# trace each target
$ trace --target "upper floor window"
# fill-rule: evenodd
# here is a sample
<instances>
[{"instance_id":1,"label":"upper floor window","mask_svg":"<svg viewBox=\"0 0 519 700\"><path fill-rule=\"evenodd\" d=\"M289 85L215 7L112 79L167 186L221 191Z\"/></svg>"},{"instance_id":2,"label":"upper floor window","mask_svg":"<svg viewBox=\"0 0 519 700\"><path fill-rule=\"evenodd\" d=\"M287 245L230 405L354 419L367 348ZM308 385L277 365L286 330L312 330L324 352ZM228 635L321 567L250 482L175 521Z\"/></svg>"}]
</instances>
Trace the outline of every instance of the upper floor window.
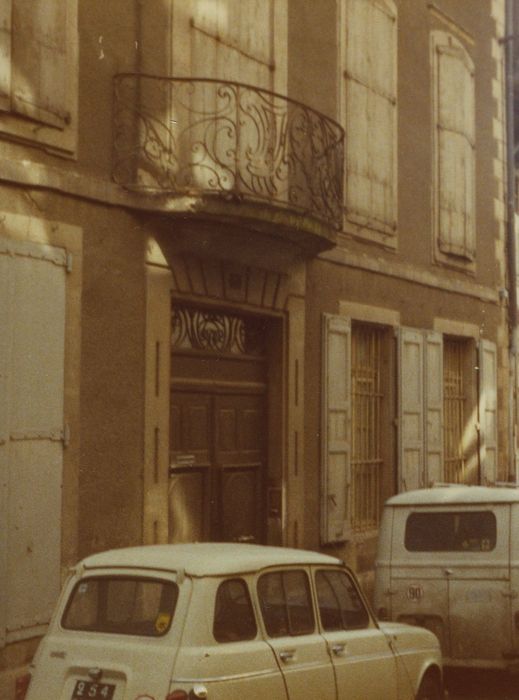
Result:
<instances>
[{"instance_id":1,"label":"upper floor window","mask_svg":"<svg viewBox=\"0 0 519 700\"><path fill-rule=\"evenodd\" d=\"M395 238L397 215L397 18L396 6L392 0L343 0L343 17L341 34L343 71L342 76L342 111L346 134L346 179L345 186L346 228L349 232L391 246L396 245Z\"/></svg>"},{"instance_id":2,"label":"upper floor window","mask_svg":"<svg viewBox=\"0 0 519 700\"><path fill-rule=\"evenodd\" d=\"M77 91L77 6L75 0L15 0L0 0L0 131L68 151L73 150L75 144L69 134L76 107Z\"/></svg>"},{"instance_id":3,"label":"upper floor window","mask_svg":"<svg viewBox=\"0 0 519 700\"><path fill-rule=\"evenodd\" d=\"M432 50L434 129L435 156L434 161L435 205L434 220L437 260L465 266L474 260L475 252L475 92L474 65L468 53L458 40L444 32L438 31L432 33Z\"/></svg>"}]
</instances>

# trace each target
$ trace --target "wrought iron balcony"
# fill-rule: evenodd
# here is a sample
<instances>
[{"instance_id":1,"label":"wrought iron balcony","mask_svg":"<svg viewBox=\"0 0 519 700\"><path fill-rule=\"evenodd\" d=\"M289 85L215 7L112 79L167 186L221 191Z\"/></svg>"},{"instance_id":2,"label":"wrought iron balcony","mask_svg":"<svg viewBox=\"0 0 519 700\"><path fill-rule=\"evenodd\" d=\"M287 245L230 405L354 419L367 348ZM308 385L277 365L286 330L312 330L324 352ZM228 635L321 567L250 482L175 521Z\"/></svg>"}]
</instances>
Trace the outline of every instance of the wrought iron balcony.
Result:
<instances>
[{"instance_id":1,"label":"wrought iron balcony","mask_svg":"<svg viewBox=\"0 0 519 700\"><path fill-rule=\"evenodd\" d=\"M157 77L139 74L118 74L115 79L114 141L115 145L114 180L124 187L139 191L176 197L224 198L226 202L259 203L285 212L298 220L308 218L326 229L338 230L342 222L342 197L344 132L338 124L305 105L277 94L243 84L205 79L188 79Z\"/></svg>"}]
</instances>

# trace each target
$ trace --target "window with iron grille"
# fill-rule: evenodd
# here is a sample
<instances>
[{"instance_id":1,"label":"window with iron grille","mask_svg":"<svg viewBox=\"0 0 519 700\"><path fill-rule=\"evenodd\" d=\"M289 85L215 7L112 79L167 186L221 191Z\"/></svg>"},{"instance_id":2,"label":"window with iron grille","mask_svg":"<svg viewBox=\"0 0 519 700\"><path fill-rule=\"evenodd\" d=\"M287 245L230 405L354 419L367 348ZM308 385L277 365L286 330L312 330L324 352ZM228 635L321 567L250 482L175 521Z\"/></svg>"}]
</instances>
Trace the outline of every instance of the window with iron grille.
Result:
<instances>
[{"instance_id":1,"label":"window with iron grille","mask_svg":"<svg viewBox=\"0 0 519 700\"><path fill-rule=\"evenodd\" d=\"M444 338L443 386L444 402L444 477L447 482L456 483L464 483L467 477L466 470L467 461L464 446L464 430L466 422L466 406L467 402L466 385L464 378L464 371L467 346L465 341L456 339Z\"/></svg>"},{"instance_id":2,"label":"window with iron grille","mask_svg":"<svg viewBox=\"0 0 519 700\"><path fill-rule=\"evenodd\" d=\"M383 393L382 388L382 353L384 330L375 326L355 323L352 327L352 363L351 367L352 391L352 459L351 463L352 513L352 527L357 532L377 527L379 522L381 485L383 463L381 434Z\"/></svg>"}]
</instances>

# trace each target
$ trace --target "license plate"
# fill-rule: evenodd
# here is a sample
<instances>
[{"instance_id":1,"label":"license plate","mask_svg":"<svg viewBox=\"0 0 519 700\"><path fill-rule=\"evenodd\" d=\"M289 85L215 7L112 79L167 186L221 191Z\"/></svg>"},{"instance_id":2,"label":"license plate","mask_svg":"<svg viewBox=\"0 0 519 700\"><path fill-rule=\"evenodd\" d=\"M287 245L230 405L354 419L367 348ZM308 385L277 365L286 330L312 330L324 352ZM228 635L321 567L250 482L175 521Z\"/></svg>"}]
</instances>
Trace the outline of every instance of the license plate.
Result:
<instances>
[{"instance_id":1,"label":"license plate","mask_svg":"<svg viewBox=\"0 0 519 700\"><path fill-rule=\"evenodd\" d=\"M71 700L112 700L115 689L115 684L102 683L98 682L77 680L75 685Z\"/></svg>"}]
</instances>

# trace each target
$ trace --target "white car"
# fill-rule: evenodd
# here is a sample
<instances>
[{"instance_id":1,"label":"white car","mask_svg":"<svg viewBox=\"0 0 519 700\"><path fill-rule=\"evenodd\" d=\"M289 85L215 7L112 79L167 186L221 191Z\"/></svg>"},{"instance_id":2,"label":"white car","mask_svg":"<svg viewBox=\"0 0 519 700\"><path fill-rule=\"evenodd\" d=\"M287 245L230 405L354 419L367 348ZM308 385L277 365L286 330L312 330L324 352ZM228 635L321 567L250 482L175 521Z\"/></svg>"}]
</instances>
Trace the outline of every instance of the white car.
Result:
<instances>
[{"instance_id":1,"label":"white car","mask_svg":"<svg viewBox=\"0 0 519 700\"><path fill-rule=\"evenodd\" d=\"M214 700L309 700L438 700L443 697L440 647L435 636L426 630L401 624L376 622L351 572L335 557L306 551L253 544L198 544L145 546L108 551L85 558L75 569L65 587L46 636L40 645L32 668L27 700L188 700L199 697Z\"/></svg>"}]
</instances>

